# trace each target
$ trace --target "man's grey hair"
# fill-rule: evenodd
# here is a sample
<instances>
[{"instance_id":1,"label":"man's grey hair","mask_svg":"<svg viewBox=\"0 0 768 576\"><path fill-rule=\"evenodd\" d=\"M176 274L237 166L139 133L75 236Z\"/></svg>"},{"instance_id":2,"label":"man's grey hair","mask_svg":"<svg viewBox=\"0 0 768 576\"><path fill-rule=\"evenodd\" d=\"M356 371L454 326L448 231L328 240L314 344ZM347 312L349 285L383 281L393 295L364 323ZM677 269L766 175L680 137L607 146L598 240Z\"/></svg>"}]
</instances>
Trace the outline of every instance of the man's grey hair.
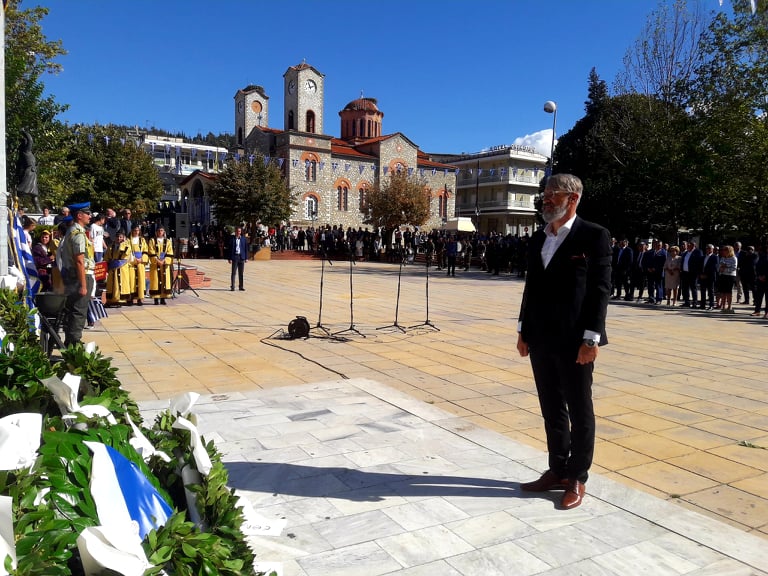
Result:
<instances>
[{"instance_id":1,"label":"man's grey hair","mask_svg":"<svg viewBox=\"0 0 768 576\"><path fill-rule=\"evenodd\" d=\"M581 196L583 192L583 185L580 179L576 176L569 174L562 173L558 174L554 174L548 178L546 185L549 188L554 188L559 190L577 194Z\"/></svg>"}]
</instances>

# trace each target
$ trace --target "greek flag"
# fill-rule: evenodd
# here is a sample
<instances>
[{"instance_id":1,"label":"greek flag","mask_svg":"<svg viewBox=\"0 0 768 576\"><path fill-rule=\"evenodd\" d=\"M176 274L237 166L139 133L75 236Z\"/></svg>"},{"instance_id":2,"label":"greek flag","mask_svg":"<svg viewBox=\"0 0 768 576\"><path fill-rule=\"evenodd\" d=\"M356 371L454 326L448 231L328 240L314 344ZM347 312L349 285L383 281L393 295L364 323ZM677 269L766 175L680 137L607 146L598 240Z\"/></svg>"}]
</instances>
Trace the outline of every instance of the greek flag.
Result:
<instances>
[{"instance_id":1,"label":"greek flag","mask_svg":"<svg viewBox=\"0 0 768 576\"><path fill-rule=\"evenodd\" d=\"M96 507L100 523L104 526L135 526L142 540L148 532L165 524L167 520L173 513L172 509L137 466L111 447L98 442L84 441L93 454L90 488Z\"/></svg>"},{"instance_id":2,"label":"greek flag","mask_svg":"<svg viewBox=\"0 0 768 576\"><path fill-rule=\"evenodd\" d=\"M20 269L24 274L26 281L27 304L30 308L34 307L34 300L40 288L40 282L32 253L31 248L27 243L24 230L17 212L13 212L13 226L12 235Z\"/></svg>"}]
</instances>

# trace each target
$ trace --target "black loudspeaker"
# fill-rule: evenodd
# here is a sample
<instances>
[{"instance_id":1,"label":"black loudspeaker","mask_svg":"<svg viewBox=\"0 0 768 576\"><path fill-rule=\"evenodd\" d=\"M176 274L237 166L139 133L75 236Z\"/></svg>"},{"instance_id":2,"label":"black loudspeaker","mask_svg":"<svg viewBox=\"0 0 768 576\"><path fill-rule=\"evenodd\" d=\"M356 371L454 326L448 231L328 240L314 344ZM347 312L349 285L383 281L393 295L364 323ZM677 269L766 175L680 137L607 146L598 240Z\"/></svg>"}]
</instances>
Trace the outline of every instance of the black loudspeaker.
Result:
<instances>
[{"instance_id":1,"label":"black loudspeaker","mask_svg":"<svg viewBox=\"0 0 768 576\"><path fill-rule=\"evenodd\" d=\"M309 336L310 326L306 318L302 316L298 316L288 324L288 332L291 338L291 339L302 338L306 338Z\"/></svg>"},{"instance_id":2,"label":"black loudspeaker","mask_svg":"<svg viewBox=\"0 0 768 576\"><path fill-rule=\"evenodd\" d=\"M175 220L174 225L176 238L188 238L190 234L190 227L189 218L188 214L184 213L175 213Z\"/></svg>"}]
</instances>

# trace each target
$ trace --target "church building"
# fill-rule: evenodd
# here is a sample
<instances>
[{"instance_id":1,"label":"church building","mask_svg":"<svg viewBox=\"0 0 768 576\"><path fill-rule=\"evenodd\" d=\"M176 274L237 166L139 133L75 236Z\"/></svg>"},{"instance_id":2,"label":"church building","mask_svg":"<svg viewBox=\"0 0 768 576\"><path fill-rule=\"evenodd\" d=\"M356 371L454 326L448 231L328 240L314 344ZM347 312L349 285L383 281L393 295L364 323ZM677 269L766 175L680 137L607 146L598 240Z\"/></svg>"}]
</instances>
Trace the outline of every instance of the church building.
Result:
<instances>
[{"instance_id":1,"label":"church building","mask_svg":"<svg viewBox=\"0 0 768 576\"><path fill-rule=\"evenodd\" d=\"M325 76L309 64L302 63L288 68L283 77L284 104L282 129L270 127L269 97L263 87L252 85L237 91L234 98L236 140L240 153L247 155L259 152L282 168L289 187L295 194L297 201L291 223L300 226L333 224L348 227L364 226L367 213L365 198L367 190L393 172L405 171L418 177L431 196L431 218L421 226L426 229L439 228L446 219L455 216L456 167L448 164L433 161L401 132L383 133L383 112L378 108L376 99L364 97L351 101L340 112L340 138L327 134L325 122Z\"/></svg>"}]
</instances>

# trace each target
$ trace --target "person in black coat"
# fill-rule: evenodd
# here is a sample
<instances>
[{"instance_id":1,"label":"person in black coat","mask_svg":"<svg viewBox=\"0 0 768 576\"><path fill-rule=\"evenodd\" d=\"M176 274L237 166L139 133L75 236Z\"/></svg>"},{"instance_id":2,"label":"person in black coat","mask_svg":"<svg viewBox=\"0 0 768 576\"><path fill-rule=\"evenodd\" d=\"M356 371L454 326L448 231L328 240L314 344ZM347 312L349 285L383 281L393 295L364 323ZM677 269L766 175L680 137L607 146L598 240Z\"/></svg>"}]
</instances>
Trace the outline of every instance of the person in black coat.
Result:
<instances>
[{"instance_id":1,"label":"person in black coat","mask_svg":"<svg viewBox=\"0 0 768 576\"><path fill-rule=\"evenodd\" d=\"M244 291L244 266L248 256L248 241L242 233L242 228L238 226L230 240L227 255L228 262L231 264L231 283L230 290L234 292L235 286L235 279L237 274L240 291Z\"/></svg>"},{"instance_id":2,"label":"person in black coat","mask_svg":"<svg viewBox=\"0 0 768 576\"><path fill-rule=\"evenodd\" d=\"M681 289L684 302L681 307L691 307L691 302L694 308L697 306L698 298L697 285L699 276L702 270L704 255L692 240L685 243L685 251L682 258L681 279Z\"/></svg>"},{"instance_id":3,"label":"person in black coat","mask_svg":"<svg viewBox=\"0 0 768 576\"><path fill-rule=\"evenodd\" d=\"M529 247L529 263L519 317L517 349L521 356L530 358L546 432L550 467L539 479L521 485L521 490L537 492L565 490L559 507L569 509L581 505L593 457L595 438L595 420L592 398L593 369L599 346L607 344L605 325L611 286L611 253L609 232L601 226L581 219L575 214L584 189L579 178L568 174L555 174L548 179L543 195L542 215L547 227L533 234Z\"/></svg>"},{"instance_id":4,"label":"person in black coat","mask_svg":"<svg viewBox=\"0 0 768 576\"><path fill-rule=\"evenodd\" d=\"M619 243L615 256L615 260L613 264L614 280L614 294L613 299L621 299L622 289L624 292L625 301L631 290L631 278L632 266L634 262L634 254L632 249L630 248L626 239L622 239Z\"/></svg>"},{"instance_id":5,"label":"person in black coat","mask_svg":"<svg viewBox=\"0 0 768 576\"><path fill-rule=\"evenodd\" d=\"M766 298L764 318L768 318L768 244L760 247L755 264L755 283L754 312L750 315L755 316L760 316L762 303L764 298Z\"/></svg>"},{"instance_id":6,"label":"person in black coat","mask_svg":"<svg viewBox=\"0 0 768 576\"><path fill-rule=\"evenodd\" d=\"M704 309L706 304L708 310L714 309L715 303L715 299L714 295L717 276L717 272L719 268L719 259L712 244L708 244L705 249L704 260L703 260L701 273L699 276L699 283L701 294L699 308Z\"/></svg>"},{"instance_id":7,"label":"person in black coat","mask_svg":"<svg viewBox=\"0 0 768 576\"><path fill-rule=\"evenodd\" d=\"M754 296L755 280L755 266L757 258L754 246L749 246L745 249L741 249L736 255L737 259L737 270L740 281L743 294L743 302L746 306L750 304L750 295Z\"/></svg>"}]
</instances>

